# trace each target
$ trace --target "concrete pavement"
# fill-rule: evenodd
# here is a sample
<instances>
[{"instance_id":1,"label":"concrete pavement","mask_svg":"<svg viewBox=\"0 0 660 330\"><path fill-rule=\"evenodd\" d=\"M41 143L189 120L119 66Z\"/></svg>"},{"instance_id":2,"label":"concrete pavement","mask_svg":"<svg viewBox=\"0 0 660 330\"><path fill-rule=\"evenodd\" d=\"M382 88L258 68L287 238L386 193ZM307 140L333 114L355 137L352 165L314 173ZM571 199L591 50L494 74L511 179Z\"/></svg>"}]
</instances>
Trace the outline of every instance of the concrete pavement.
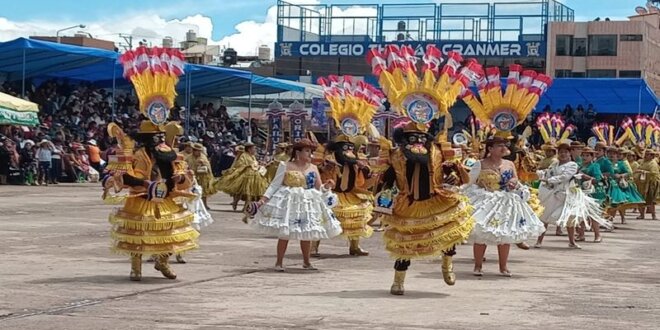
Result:
<instances>
[{"instance_id":1,"label":"concrete pavement","mask_svg":"<svg viewBox=\"0 0 660 330\"><path fill-rule=\"evenodd\" d=\"M542 249L523 250L512 248L509 267L514 275L511 279L498 276L496 247L489 247L482 279L472 276L471 246L460 246L455 261L457 284L451 288L442 281L439 261L413 262L406 281L406 296L390 296L389 289L393 275L393 263L383 250L380 232L362 244L372 256L356 258L347 256L348 248L344 241L337 239L321 243L322 257L313 262L321 271L311 272L301 270L302 260L297 242L291 242L285 263L288 268L286 273L273 273L276 240L256 233L240 221L241 214L231 212L227 196L214 196L209 200L216 223L202 231L200 249L187 255L188 264L173 264L178 280L166 280L149 264L143 265L143 282L129 282L129 259L111 253L107 216L112 207L102 204L100 187L92 184L40 187L0 186L0 239L3 243L0 252L0 329L625 329L657 329L660 322L660 244L660 221L630 220L613 233L605 233L602 244L584 242L582 250L568 250L566 237L547 236Z\"/></svg>"}]
</instances>

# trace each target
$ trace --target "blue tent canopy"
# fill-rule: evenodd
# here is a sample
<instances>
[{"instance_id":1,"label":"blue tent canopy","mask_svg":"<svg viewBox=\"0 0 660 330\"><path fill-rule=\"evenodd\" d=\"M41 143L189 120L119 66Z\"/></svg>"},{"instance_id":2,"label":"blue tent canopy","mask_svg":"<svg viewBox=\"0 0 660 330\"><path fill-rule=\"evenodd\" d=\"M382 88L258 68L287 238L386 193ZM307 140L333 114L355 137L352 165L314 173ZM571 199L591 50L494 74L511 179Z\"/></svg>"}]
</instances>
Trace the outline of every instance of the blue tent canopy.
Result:
<instances>
[{"instance_id":1,"label":"blue tent canopy","mask_svg":"<svg viewBox=\"0 0 660 330\"><path fill-rule=\"evenodd\" d=\"M6 74L7 81L16 81L26 78L58 78L82 81L92 82L102 87L130 88L131 84L122 77L123 68L118 62L119 54L111 51L75 46L44 41L21 38L8 42L0 43L0 73ZM186 95L186 90L195 95L210 97L227 97L242 96L252 94L270 94L288 91L305 92L305 87L297 83L255 75L250 72L228 68L199 65L186 64L185 73L180 79L178 86L179 94Z\"/></svg>"},{"instance_id":2,"label":"blue tent canopy","mask_svg":"<svg viewBox=\"0 0 660 330\"><path fill-rule=\"evenodd\" d=\"M643 79L629 78L599 78L595 79L583 78L560 78L554 80L553 84L543 96L536 107L536 111L540 111L549 105L553 111L564 108L567 103L574 108L581 103L586 109L588 104L593 104L595 110L600 114L653 114L660 102L654 93Z\"/></svg>"},{"instance_id":3,"label":"blue tent canopy","mask_svg":"<svg viewBox=\"0 0 660 330\"><path fill-rule=\"evenodd\" d=\"M7 80L21 80L24 74L26 79L64 70L102 63L109 65L115 61L117 57L117 53L110 51L92 48L75 46L44 41L19 38L8 42L0 43L0 72L7 74Z\"/></svg>"}]
</instances>

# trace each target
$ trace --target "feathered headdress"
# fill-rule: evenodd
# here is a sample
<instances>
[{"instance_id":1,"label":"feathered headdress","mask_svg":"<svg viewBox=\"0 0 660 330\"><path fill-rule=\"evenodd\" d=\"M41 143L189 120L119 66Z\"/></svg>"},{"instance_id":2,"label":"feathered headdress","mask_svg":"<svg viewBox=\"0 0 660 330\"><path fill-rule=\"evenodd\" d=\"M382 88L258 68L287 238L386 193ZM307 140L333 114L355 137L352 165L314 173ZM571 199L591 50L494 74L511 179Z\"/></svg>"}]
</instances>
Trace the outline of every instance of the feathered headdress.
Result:
<instances>
[{"instance_id":1,"label":"feathered headdress","mask_svg":"<svg viewBox=\"0 0 660 330\"><path fill-rule=\"evenodd\" d=\"M478 75L474 80L478 89L478 98L468 87L462 91L461 97L470 108L478 119L485 122L493 123L501 136L506 137L510 136L510 131L520 124L535 107L543 93L545 93L552 83L552 78L543 74L538 74L532 70L523 70L520 65L513 64L509 68L506 90L502 90L500 79L500 73L498 67L488 67L484 73L480 65L477 71Z\"/></svg>"},{"instance_id":2,"label":"feathered headdress","mask_svg":"<svg viewBox=\"0 0 660 330\"><path fill-rule=\"evenodd\" d=\"M437 118L442 114L448 113L449 109L455 102L460 93L468 84L471 78L475 76L478 65L475 61L469 61L465 66L461 66L462 58L459 53L451 51L447 53L445 66L441 66L443 61L442 52L433 45L427 46L423 59L423 64L420 78L418 74L416 64L418 60L412 47L406 46L388 45L384 51L377 49L372 49L367 56L367 61L372 65L372 73L379 78L379 83L393 108L397 112L410 118L415 124L418 130L424 132L428 130L428 123Z\"/></svg>"},{"instance_id":3,"label":"feathered headdress","mask_svg":"<svg viewBox=\"0 0 660 330\"><path fill-rule=\"evenodd\" d=\"M598 140L608 146L621 146L629 136L625 131L625 129L623 126L617 130L614 125L612 125L605 123L596 123L592 128L592 132Z\"/></svg>"},{"instance_id":4,"label":"feathered headdress","mask_svg":"<svg viewBox=\"0 0 660 330\"><path fill-rule=\"evenodd\" d=\"M478 119L471 117L470 120L470 133L466 130L461 131L468 137L469 144L473 152L479 153L481 145L490 137L496 133L496 129L493 125L489 123L487 124L483 123Z\"/></svg>"},{"instance_id":5,"label":"feathered headdress","mask_svg":"<svg viewBox=\"0 0 660 330\"><path fill-rule=\"evenodd\" d=\"M566 125L561 115L555 114L544 113L537 117L536 123L542 138L543 138L545 144L554 146L561 141L566 141L575 130L575 126L571 125Z\"/></svg>"},{"instance_id":6,"label":"feathered headdress","mask_svg":"<svg viewBox=\"0 0 660 330\"><path fill-rule=\"evenodd\" d=\"M328 101L331 108L331 115L337 127L341 130L342 134L337 137L338 142L343 141L347 142L351 141L360 134L365 134L368 129L372 119L382 102L383 96L381 92L371 85L362 81L354 81L351 76L345 76L342 78L332 75L325 78L320 78L317 83L323 87L325 97Z\"/></svg>"},{"instance_id":7,"label":"feathered headdress","mask_svg":"<svg viewBox=\"0 0 660 330\"><path fill-rule=\"evenodd\" d=\"M647 148L654 148L660 145L660 124L656 119L643 115L637 115L634 121L629 117L626 117L623 121L621 126L625 132L628 139L636 146L642 149Z\"/></svg>"},{"instance_id":8,"label":"feathered headdress","mask_svg":"<svg viewBox=\"0 0 660 330\"><path fill-rule=\"evenodd\" d=\"M164 131L163 125L167 122L170 110L174 105L174 100L176 96L176 85L184 71L184 56L178 49L157 47L151 48L141 46L134 50L128 51L119 58L124 70L123 76L133 84L139 99L139 108L141 113L151 121L143 122L140 127L140 132L153 132Z\"/></svg>"}]
</instances>

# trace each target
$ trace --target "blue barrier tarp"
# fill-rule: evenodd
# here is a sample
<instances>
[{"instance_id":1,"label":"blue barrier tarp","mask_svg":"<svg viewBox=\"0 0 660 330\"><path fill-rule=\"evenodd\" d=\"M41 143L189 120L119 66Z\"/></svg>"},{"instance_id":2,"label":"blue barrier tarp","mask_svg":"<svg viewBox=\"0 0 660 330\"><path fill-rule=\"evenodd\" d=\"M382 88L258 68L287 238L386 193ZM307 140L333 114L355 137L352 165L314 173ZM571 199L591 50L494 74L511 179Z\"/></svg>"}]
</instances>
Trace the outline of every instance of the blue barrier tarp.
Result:
<instances>
[{"instance_id":1,"label":"blue barrier tarp","mask_svg":"<svg viewBox=\"0 0 660 330\"><path fill-rule=\"evenodd\" d=\"M76 46L23 38L19 38L11 41L0 43L0 72L10 81L15 81L23 79L36 79L57 78L91 82L103 87L130 88L131 84L122 77L123 69L117 60L120 55L116 52L86 47ZM306 87L297 83L255 75L250 72L228 68L199 65L186 64L185 69L186 73L180 79L177 89L181 95L185 94L187 81L190 82L190 93L197 96L216 97L229 97L250 95L250 91L254 94L273 94L287 91L304 92ZM191 75L189 80L186 75Z\"/></svg>"},{"instance_id":2,"label":"blue barrier tarp","mask_svg":"<svg viewBox=\"0 0 660 330\"><path fill-rule=\"evenodd\" d=\"M541 98L535 111L540 111L548 104L552 110L563 109L568 103L574 108L581 103L586 110L588 104L592 104L599 114L635 114L640 113L653 114L660 101L644 80L639 78L559 78L554 80L553 84L547 92Z\"/></svg>"}]
</instances>

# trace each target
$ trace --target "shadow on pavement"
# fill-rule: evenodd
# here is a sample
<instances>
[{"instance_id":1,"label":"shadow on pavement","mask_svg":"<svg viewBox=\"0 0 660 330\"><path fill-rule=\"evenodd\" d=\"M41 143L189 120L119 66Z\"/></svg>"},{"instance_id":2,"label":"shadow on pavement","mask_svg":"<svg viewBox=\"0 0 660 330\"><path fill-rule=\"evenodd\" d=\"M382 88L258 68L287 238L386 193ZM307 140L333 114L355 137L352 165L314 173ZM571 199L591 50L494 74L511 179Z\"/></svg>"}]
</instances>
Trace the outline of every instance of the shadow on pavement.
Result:
<instances>
[{"instance_id":1,"label":"shadow on pavement","mask_svg":"<svg viewBox=\"0 0 660 330\"><path fill-rule=\"evenodd\" d=\"M33 284L47 284L70 283L91 283L95 284L114 283L126 283L130 282L127 274L125 275L99 275L75 277L55 278L49 278L36 280L26 282ZM178 283L181 281L167 279L156 273L152 275L147 275L143 274L142 280L134 283L139 284L160 284L169 283L171 284Z\"/></svg>"},{"instance_id":2,"label":"shadow on pavement","mask_svg":"<svg viewBox=\"0 0 660 330\"><path fill-rule=\"evenodd\" d=\"M388 287L384 287L383 290L358 290L350 291L328 292L324 292L300 294L288 294L288 296L309 296L330 297L334 297L348 299L381 299L385 298L396 299L433 299L449 297L450 295L442 293L425 291L406 290L404 296L394 296L389 293L389 284Z\"/></svg>"}]
</instances>

